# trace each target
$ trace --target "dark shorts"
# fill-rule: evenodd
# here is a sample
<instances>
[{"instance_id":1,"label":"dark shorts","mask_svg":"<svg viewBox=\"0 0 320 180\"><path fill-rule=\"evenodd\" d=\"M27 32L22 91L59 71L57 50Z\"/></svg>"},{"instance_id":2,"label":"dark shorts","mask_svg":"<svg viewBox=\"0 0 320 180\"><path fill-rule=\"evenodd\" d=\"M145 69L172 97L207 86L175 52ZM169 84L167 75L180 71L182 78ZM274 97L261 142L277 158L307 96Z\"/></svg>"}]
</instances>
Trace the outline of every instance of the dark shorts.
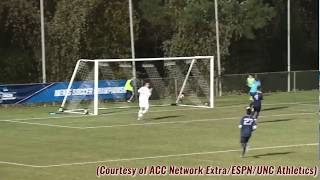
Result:
<instances>
[{"instance_id":1,"label":"dark shorts","mask_svg":"<svg viewBox=\"0 0 320 180\"><path fill-rule=\"evenodd\" d=\"M246 136L248 137L241 136L240 143L247 143L249 140L251 136Z\"/></svg>"},{"instance_id":2,"label":"dark shorts","mask_svg":"<svg viewBox=\"0 0 320 180\"><path fill-rule=\"evenodd\" d=\"M261 110L261 106L253 106L255 112L260 112Z\"/></svg>"},{"instance_id":3,"label":"dark shorts","mask_svg":"<svg viewBox=\"0 0 320 180\"><path fill-rule=\"evenodd\" d=\"M127 89L126 93L126 97L127 99L131 98L131 97L133 93L132 91L128 91Z\"/></svg>"}]
</instances>

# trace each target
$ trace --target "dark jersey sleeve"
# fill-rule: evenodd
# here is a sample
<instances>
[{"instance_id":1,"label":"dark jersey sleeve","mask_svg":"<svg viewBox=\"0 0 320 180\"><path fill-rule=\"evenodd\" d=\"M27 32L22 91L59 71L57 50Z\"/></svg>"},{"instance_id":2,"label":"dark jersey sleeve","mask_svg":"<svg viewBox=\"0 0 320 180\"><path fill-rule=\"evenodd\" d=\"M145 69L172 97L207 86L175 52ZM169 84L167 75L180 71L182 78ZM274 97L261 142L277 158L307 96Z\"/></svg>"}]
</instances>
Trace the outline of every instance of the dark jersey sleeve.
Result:
<instances>
[{"instance_id":1,"label":"dark jersey sleeve","mask_svg":"<svg viewBox=\"0 0 320 180\"><path fill-rule=\"evenodd\" d=\"M244 120L244 118L241 118L240 121L239 125L241 125L242 127Z\"/></svg>"}]
</instances>

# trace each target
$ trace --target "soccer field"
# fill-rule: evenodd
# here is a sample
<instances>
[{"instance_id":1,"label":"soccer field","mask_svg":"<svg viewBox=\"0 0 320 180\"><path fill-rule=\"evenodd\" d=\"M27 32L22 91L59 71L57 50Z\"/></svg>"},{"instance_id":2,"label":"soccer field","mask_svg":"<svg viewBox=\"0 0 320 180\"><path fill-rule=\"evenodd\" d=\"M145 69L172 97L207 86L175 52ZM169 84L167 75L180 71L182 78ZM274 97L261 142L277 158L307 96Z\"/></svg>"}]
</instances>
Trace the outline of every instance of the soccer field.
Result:
<instances>
[{"instance_id":1,"label":"soccer field","mask_svg":"<svg viewBox=\"0 0 320 180\"><path fill-rule=\"evenodd\" d=\"M258 128L250 140L250 149L247 158L240 158L240 151L238 123L249 101L249 97L245 95L233 95L216 98L216 109L206 109L174 106L168 107L152 107L143 121L137 121L137 108L109 110L98 116L57 114L49 116L49 112L56 111L58 107L22 107L0 108L0 135L1 139L0 154L0 180L7 180L49 180L96 179L96 167L102 165L116 167L141 167L155 165L170 165L191 167L200 166L218 166L227 167L233 165L286 165L314 167L318 162L318 123L317 119L318 95L317 91L265 94L261 115L258 121ZM251 179L312 179L312 177L256 176L223 176L136 176L135 179ZM129 176L105 176L98 179L133 179Z\"/></svg>"}]
</instances>

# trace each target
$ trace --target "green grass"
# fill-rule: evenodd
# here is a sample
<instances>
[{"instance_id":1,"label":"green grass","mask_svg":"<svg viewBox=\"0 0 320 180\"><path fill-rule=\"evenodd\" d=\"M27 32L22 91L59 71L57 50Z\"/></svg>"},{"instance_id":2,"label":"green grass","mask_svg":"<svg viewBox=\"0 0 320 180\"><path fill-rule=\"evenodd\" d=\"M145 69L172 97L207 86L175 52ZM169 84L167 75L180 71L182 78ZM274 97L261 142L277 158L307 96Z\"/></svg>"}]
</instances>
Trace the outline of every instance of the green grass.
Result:
<instances>
[{"instance_id":1,"label":"green grass","mask_svg":"<svg viewBox=\"0 0 320 180\"><path fill-rule=\"evenodd\" d=\"M317 111L318 91L283 93L266 94L257 130L250 141L250 148L263 148L250 151L247 158L239 158L240 152L221 152L230 150L239 149L239 135L238 122L244 112L244 108L248 102L248 95L233 95L216 98L216 109L198 109L183 107L153 107L142 122L136 120L137 108L109 110L98 116L60 115L50 116L49 112L56 111L58 107L22 107L0 108L0 162L0 180L40 180L44 179L49 180L97 179L96 168L99 164L114 167L122 166L131 167L141 167L153 165L171 165L192 167L200 165L205 166L209 165L227 167L231 165L290 165L311 167L318 164L318 146L276 147L280 146L306 144L318 142L318 132ZM218 176L181 177L175 176L138 176L134 179L283 179L312 179L311 177L255 176L228 176L224 177ZM135 160L131 158L137 158L184 154L203 152L217 152L213 153L182 156L163 157ZM119 176L115 177L105 176L98 179L132 179L132 177ZM4 161L29 165L42 166L40 167L32 167L3 163ZM72 163L93 162L96 161L107 161L95 163L72 165L62 165ZM126 161L119 161L107 162L115 159L130 159ZM55 167L45 167L51 165L60 165ZM275 147L270 149L263 149L264 147Z\"/></svg>"}]
</instances>

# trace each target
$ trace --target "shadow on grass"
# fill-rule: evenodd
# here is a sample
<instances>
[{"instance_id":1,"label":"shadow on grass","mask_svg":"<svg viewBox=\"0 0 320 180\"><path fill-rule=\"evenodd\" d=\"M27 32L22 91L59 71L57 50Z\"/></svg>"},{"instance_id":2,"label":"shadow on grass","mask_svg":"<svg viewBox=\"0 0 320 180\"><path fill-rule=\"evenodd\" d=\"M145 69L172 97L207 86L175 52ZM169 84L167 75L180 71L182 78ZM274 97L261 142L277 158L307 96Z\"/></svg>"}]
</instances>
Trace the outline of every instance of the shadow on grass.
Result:
<instances>
[{"instance_id":1,"label":"shadow on grass","mask_svg":"<svg viewBox=\"0 0 320 180\"><path fill-rule=\"evenodd\" d=\"M269 156L274 156L285 155L293 153L294 152L279 152L275 153L270 153L260 154L252 156L248 156L250 157L257 158Z\"/></svg>"},{"instance_id":2,"label":"shadow on grass","mask_svg":"<svg viewBox=\"0 0 320 180\"><path fill-rule=\"evenodd\" d=\"M181 115L172 115L170 116L164 116L152 118L150 119L157 120L167 119L174 118L181 117Z\"/></svg>"},{"instance_id":3,"label":"shadow on grass","mask_svg":"<svg viewBox=\"0 0 320 180\"><path fill-rule=\"evenodd\" d=\"M286 119L280 119L272 120L262 121L258 121L258 124L265 123L271 123L284 122L288 121L297 120L292 118L288 118Z\"/></svg>"},{"instance_id":4,"label":"shadow on grass","mask_svg":"<svg viewBox=\"0 0 320 180\"><path fill-rule=\"evenodd\" d=\"M115 114L119 113L128 112L128 110L120 109L116 109L118 110L111 110L113 111L107 110L101 110L100 109L99 114L107 115L108 114Z\"/></svg>"},{"instance_id":5,"label":"shadow on grass","mask_svg":"<svg viewBox=\"0 0 320 180\"><path fill-rule=\"evenodd\" d=\"M265 108L264 107L263 111L269 111L276 110L285 109L289 107L287 106L281 106L279 107Z\"/></svg>"}]
</instances>

